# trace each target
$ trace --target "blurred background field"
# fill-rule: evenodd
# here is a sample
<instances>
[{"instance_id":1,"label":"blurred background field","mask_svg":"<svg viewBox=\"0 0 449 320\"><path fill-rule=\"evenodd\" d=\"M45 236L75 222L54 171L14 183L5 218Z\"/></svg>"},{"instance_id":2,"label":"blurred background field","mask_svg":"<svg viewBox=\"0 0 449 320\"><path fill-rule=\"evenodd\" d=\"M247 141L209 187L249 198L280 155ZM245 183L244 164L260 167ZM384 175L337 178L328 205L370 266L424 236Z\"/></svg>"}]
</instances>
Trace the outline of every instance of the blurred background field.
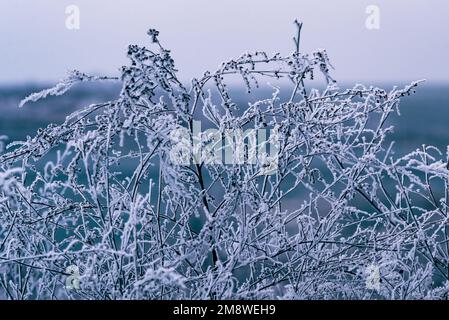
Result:
<instances>
[{"instance_id":1,"label":"blurred background field","mask_svg":"<svg viewBox=\"0 0 449 320\"><path fill-rule=\"evenodd\" d=\"M112 100L118 97L120 89L118 84L103 83L105 84L82 84L75 87L65 95L58 97L51 97L35 103L30 103L19 109L18 105L21 99L34 92L51 85L24 85L4 86L0 87L0 135L8 136L7 143L18 140L25 140L27 135L32 136L36 133L37 129L52 123L60 123L64 121L65 117L74 111L92 103ZM444 152L449 144L449 84L440 84L424 83L418 89L415 95L403 98L400 109L401 116L393 115L388 123L395 126L395 130L389 137L396 142L396 157L420 148L423 144L434 145ZM376 85L387 90L392 88L394 84L387 83ZM342 88L349 87L349 84L340 84ZM407 83L398 83L399 87ZM245 103L242 98L238 103ZM271 94L267 91L264 96Z\"/></svg>"}]
</instances>

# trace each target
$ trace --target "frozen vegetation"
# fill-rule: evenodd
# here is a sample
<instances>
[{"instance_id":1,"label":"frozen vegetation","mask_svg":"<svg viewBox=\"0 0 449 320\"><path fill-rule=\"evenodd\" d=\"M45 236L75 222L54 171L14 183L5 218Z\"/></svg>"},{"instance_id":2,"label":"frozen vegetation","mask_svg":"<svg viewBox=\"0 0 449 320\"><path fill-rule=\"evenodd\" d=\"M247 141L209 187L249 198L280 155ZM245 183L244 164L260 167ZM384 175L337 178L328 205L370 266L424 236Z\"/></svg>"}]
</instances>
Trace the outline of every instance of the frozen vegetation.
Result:
<instances>
[{"instance_id":1,"label":"frozen vegetation","mask_svg":"<svg viewBox=\"0 0 449 320\"><path fill-rule=\"evenodd\" d=\"M301 51L299 39L301 24L297 23L294 53L287 55L253 52L225 62L214 72L207 72L186 86L178 80L173 58L160 42L157 30L148 31L152 49L131 45L128 51L129 63L117 78L91 76L75 71L55 87L29 96L21 105L53 95L61 95L77 83L87 81L119 81L122 90L117 100L91 105L69 115L63 123L48 125L33 137L4 146L4 136L0 139L0 211L0 298L7 299L438 299L448 298L449 256L448 215L449 177L447 156L435 148L420 145L412 154L397 158L393 154L394 146L385 140L392 129L386 119L397 111L401 97L412 94L420 82L391 90L355 85L352 89L340 90L330 74L331 66L325 50L306 54ZM252 137L242 135L230 144L223 143L231 132L260 132L265 129L273 130L265 142L258 140L257 149L247 141ZM235 103L232 90L248 90L247 104ZM254 100L258 88L271 83L272 96ZM224 164L217 157L225 146L231 148L231 161ZM206 131L194 135L194 121L201 121ZM238 77L241 81L241 89L226 85Z\"/></svg>"}]
</instances>

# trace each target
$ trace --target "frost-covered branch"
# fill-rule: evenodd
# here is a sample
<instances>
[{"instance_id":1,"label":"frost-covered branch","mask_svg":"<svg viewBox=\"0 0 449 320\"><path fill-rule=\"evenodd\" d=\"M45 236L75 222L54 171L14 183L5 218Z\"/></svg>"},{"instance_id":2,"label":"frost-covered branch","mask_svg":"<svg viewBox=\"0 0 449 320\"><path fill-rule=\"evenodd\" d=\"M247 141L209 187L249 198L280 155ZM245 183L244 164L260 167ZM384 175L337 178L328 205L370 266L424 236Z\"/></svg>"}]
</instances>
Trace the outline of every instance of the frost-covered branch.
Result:
<instances>
[{"instance_id":1,"label":"frost-covered branch","mask_svg":"<svg viewBox=\"0 0 449 320\"><path fill-rule=\"evenodd\" d=\"M370 86L359 85L341 91L330 73L331 66L326 51L304 54L299 48L301 24L297 23L294 53L286 56L261 52L247 53L223 63L215 72L207 72L186 86L178 79L173 59L159 41L159 33L152 29L148 33L155 49L131 45L128 50L129 64L121 69L121 93L117 100L89 106L72 114L61 124L51 124L26 141L12 143L0 156L0 298L21 299L73 298L78 299L356 299L386 298L390 299L447 298L449 253L448 222L448 156L426 145L398 160L385 140L393 127L387 125L389 116L398 110L401 97L412 94L420 82L389 91ZM77 82L110 79L89 76L76 72L53 88L29 96L21 104L64 93ZM381 283L378 291L367 287L365 269L373 265L380 267ZM66 286L67 270L79 270L80 289L76 290ZM248 92L238 97L231 82L238 76ZM313 80L321 74L327 87L322 90L315 89ZM271 96L261 98L267 81L271 82ZM197 123L205 130L198 132Z\"/></svg>"}]
</instances>

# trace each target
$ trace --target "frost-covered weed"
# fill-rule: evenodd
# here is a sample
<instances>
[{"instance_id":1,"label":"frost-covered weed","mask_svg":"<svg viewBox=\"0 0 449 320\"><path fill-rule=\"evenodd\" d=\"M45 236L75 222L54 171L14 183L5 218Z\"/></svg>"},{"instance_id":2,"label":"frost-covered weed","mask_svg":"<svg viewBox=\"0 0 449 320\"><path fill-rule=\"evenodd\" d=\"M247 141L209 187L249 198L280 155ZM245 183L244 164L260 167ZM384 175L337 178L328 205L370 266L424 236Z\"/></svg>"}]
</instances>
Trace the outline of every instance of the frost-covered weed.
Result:
<instances>
[{"instance_id":1,"label":"frost-covered weed","mask_svg":"<svg viewBox=\"0 0 449 320\"><path fill-rule=\"evenodd\" d=\"M63 93L80 81L121 80L122 88L118 100L92 105L72 114L61 124L52 124L25 141L12 143L0 156L0 298L19 299L303 299L391 299L446 298L449 290L448 181L447 161L437 149L424 146L407 156L397 159L392 156L393 145L386 145L385 139L392 128L386 125L389 115L397 111L400 98L413 93L419 82L390 91L359 85L341 91L329 73L331 67L325 50L306 55L299 50L299 31L296 39L296 50L289 56L260 52L248 53L222 64L216 72L207 72L187 87L178 80L173 58L159 41L157 30L149 30L154 50L132 45L128 49L129 65L122 68L120 78L93 77L75 71L58 86L27 97L23 103ZM186 164L171 162L173 147L172 131L186 128L184 138L193 142L193 121L199 121L225 135L226 130L277 129L279 147L277 169L274 174L260 174L268 164L262 151L255 164L222 165L205 161L190 161ZM255 101L248 96L247 104L236 101L226 79L240 77L249 93L268 81L280 83L266 99ZM380 275L379 291L366 287L366 270L369 266L378 266ZM69 266L78 267L80 290L70 289L65 286ZM319 73L324 75L326 86L323 90L309 89L307 85ZM211 143L202 136L202 145Z\"/></svg>"}]
</instances>

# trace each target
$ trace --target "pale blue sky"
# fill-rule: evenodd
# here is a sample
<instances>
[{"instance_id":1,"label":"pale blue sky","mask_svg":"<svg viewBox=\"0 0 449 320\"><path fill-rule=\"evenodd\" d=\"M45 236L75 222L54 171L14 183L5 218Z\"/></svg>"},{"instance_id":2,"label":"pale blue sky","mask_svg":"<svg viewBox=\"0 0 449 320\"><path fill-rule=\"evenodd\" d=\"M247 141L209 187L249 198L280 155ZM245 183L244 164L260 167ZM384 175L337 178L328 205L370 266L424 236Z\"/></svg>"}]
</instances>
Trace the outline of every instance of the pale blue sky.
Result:
<instances>
[{"instance_id":1,"label":"pale blue sky","mask_svg":"<svg viewBox=\"0 0 449 320\"><path fill-rule=\"evenodd\" d=\"M293 49L291 38L294 32L293 19L298 18L304 22L301 49L309 51L319 48L326 48L335 68L334 75L337 80L357 82L404 81L426 78L430 81L449 82L449 0L299 0L292 1L240 0L213 1L208 0L69 0L0 0L0 39L1 43L0 64L0 83L15 83L35 81L54 81L64 76L66 70L75 68L87 72L117 74L120 66L126 63L126 48L129 43L147 44L146 30L151 26L160 30L160 38L167 48L171 49L183 81L200 74L207 69L215 69L222 60L234 57L247 50L264 50L272 52L290 53ZM71 31L65 28L65 7L71 4L79 5L81 29L77 31ZM372 4L380 7L380 30L371 31L365 28L366 7Z\"/></svg>"}]
</instances>

